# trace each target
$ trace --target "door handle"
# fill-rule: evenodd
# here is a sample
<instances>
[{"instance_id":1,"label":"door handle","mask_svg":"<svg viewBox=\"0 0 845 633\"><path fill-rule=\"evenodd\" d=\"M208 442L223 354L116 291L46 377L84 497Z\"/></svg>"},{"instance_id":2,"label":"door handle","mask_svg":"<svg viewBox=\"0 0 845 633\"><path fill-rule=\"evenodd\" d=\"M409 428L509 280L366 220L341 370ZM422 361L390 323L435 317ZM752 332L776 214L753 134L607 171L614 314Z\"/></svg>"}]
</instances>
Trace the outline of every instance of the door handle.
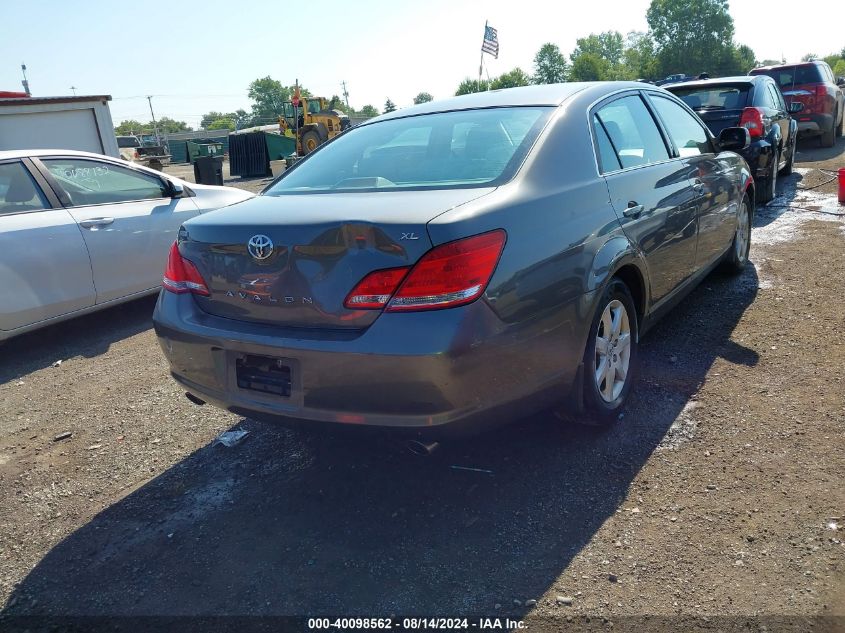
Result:
<instances>
[{"instance_id":1,"label":"door handle","mask_svg":"<svg viewBox=\"0 0 845 633\"><path fill-rule=\"evenodd\" d=\"M630 201L627 206L627 208L623 212L623 216L631 218L635 218L639 217L642 213L644 209L643 205L639 204L634 201Z\"/></svg>"},{"instance_id":2,"label":"door handle","mask_svg":"<svg viewBox=\"0 0 845 633\"><path fill-rule=\"evenodd\" d=\"M114 222L114 218L110 217L102 217L98 218L92 218L87 220L83 220L79 222L80 226L89 229L96 230L100 227L106 226L111 224Z\"/></svg>"},{"instance_id":3,"label":"door handle","mask_svg":"<svg viewBox=\"0 0 845 633\"><path fill-rule=\"evenodd\" d=\"M692 187L694 192L698 194L703 194L705 189L704 184L701 180L697 179L694 180Z\"/></svg>"}]
</instances>

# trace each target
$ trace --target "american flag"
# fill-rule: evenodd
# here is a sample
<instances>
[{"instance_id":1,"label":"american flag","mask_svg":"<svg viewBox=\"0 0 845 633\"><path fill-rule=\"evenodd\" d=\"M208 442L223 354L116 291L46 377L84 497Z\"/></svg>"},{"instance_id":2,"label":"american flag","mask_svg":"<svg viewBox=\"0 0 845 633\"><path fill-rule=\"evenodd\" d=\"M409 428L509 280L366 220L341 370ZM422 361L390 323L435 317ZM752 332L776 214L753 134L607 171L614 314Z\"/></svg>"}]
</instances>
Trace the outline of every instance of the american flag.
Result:
<instances>
[{"instance_id":1,"label":"american flag","mask_svg":"<svg viewBox=\"0 0 845 633\"><path fill-rule=\"evenodd\" d=\"M497 36L497 30L494 28L489 26L485 26L485 31L481 51L493 55L497 60L499 49L499 44Z\"/></svg>"}]
</instances>

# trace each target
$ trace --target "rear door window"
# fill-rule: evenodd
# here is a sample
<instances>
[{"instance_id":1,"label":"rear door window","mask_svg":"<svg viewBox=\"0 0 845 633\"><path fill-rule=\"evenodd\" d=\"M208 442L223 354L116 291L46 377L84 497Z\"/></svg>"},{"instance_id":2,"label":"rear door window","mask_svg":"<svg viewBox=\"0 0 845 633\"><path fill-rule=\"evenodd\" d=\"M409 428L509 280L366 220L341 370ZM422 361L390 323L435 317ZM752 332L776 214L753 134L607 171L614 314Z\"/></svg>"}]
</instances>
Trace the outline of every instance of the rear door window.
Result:
<instances>
[{"instance_id":1,"label":"rear door window","mask_svg":"<svg viewBox=\"0 0 845 633\"><path fill-rule=\"evenodd\" d=\"M628 168L667 160L669 156L667 148L652 116L639 96L631 95L616 100L600 108L595 115L612 144L622 168Z\"/></svg>"},{"instance_id":2,"label":"rear door window","mask_svg":"<svg viewBox=\"0 0 845 633\"><path fill-rule=\"evenodd\" d=\"M49 208L49 204L30 174L21 162L15 162L0 164L0 214L28 212L42 210Z\"/></svg>"},{"instance_id":3,"label":"rear door window","mask_svg":"<svg viewBox=\"0 0 845 633\"><path fill-rule=\"evenodd\" d=\"M713 152L712 145L703 125L692 115L681 106L668 98L655 95L650 98L666 128L667 132L681 157L694 156Z\"/></svg>"}]
</instances>

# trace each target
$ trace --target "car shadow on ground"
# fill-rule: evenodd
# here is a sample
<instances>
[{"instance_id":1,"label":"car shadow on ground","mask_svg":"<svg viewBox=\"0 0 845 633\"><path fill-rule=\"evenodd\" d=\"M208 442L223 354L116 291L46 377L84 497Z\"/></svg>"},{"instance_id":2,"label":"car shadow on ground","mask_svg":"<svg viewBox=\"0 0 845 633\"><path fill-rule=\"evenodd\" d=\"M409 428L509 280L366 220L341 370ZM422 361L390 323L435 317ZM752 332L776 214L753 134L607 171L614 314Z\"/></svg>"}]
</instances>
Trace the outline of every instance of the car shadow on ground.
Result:
<instances>
[{"instance_id":1,"label":"car shadow on ground","mask_svg":"<svg viewBox=\"0 0 845 633\"><path fill-rule=\"evenodd\" d=\"M156 295L132 301L101 311L45 327L0 343L0 358L4 359L0 366L0 384L49 366L58 361L80 356L91 358L104 353L116 342L152 328L152 314L156 299Z\"/></svg>"},{"instance_id":2,"label":"car shadow on ground","mask_svg":"<svg viewBox=\"0 0 845 633\"><path fill-rule=\"evenodd\" d=\"M746 365L757 364L757 354L730 339L737 322L757 295L757 275L752 265L738 278L712 274L642 342L639 384L623 417L606 432L564 423L546 413L473 438L448 443L427 459L411 454L389 437L345 433L312 434L245 419L238 425L251 433L236 446L206 445L101 512L55 546L15 589L4 610L6 617L30 614L73 615L321 614L370 616L479 614L524 616L528 611L514 602L540 598L609 518L621 511L633 479L655 450L671 450L695 431L684 423L691 401L717 357ZM611 570L624 580L624 570Z\"/></svg>"}]
</instances>

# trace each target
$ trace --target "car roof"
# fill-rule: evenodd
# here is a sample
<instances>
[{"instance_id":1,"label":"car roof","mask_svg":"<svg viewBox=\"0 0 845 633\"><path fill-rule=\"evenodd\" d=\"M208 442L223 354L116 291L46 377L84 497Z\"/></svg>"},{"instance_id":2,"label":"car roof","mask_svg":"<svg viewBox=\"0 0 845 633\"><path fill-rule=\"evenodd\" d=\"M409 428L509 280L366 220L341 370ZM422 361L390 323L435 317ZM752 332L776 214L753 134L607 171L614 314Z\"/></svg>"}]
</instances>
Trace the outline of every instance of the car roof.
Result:
<instances>
[{"instance_id":1,"label":"car roof","mask_svg":"<svg viewBox=\"0 0 845 633\"><path fill-rule=\"evenodd\" d=\"M772 79L764 75L758 76L741 75L741 76L722 77L711 79L707 79L685 82L671 84L663 87L670 91L677 88L704 88L710 85L721 85L741 83L746 83L750 84Z\"/></svg>"},{"instance_id":2,"label":"car roof","mask_svg":"<svg viewBox=\"0 0 845 633\"><path fill-rule=\"evenodd\" d=\"M817 65L824 60L809 60L811 61L806 61L791 63L787 63L765 66L757 67L748 72L765 71L788 67L795 67L802 66Z\"/></svg>"},{"instance_id":3,"label":"car roof","mask_svg":"<svg viewBox=\"0 0 845 633\"><path fill-rule=\"evenodd\" d=\"M596 92L598 99L603 91L607 94L628 88L641 90L648 86L640 82L605 81L601 82L577 82L537 85L488 91L453 97L404 108L373 118L366 123L433 113L494 107L541 106L557 107L573 96L584 91Z\"/></svg>"},{"instance_id":4,"label":"car roof","mask_svg":"<svg viewBox=\"0 0 845 633\"><path fill-rule=\"evenodd\" d=\"M0 160L28 157L39 157L56 155L67 156L76 156L92 158L118 160L116 157L89 152L56 148L58 149L28 149L6 150L0 151Z\"/></svg>"}]
</instances>

